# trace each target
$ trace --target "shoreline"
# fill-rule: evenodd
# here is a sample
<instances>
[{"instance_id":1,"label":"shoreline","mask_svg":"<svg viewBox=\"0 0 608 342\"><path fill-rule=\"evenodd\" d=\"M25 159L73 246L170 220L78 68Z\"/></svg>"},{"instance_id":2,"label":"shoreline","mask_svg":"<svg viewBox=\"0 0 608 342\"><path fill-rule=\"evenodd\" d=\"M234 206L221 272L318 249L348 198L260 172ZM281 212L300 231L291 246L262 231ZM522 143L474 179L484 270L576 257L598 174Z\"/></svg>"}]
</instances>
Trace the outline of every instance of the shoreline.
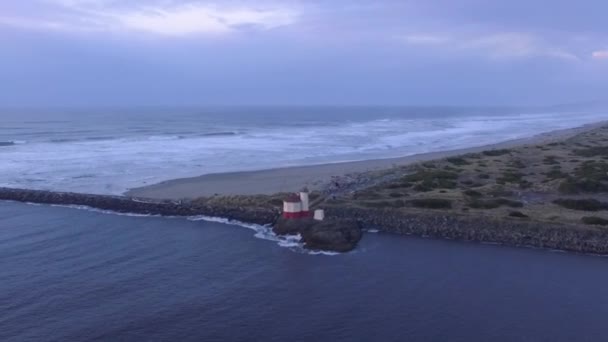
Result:
<instances>
[{"instance_id":1,"label":"shoreline","mask_svg":"<svg viewBox=\"0 0 608 342\"><path fill-rule=\"evenodd\" d=\"M335 177L381 170L470 153L477 153L486 150L509 148L527 145L544 144L565 139L601 126L605 125L608 121L600 121L590 124L542 133L529 137L505 141L492 144L460 149L439 151L393 158L377 159L298 166L251 171L243 171L208 174L194 177L173 179L150 185L128 190L122 195L132 197L139 197L157 199L192 199L200 197L239 195L266 195L284 192L294 192L305 186L312 190L320 190L322 186L329 183Z\"/></svg>"}]
</instances>

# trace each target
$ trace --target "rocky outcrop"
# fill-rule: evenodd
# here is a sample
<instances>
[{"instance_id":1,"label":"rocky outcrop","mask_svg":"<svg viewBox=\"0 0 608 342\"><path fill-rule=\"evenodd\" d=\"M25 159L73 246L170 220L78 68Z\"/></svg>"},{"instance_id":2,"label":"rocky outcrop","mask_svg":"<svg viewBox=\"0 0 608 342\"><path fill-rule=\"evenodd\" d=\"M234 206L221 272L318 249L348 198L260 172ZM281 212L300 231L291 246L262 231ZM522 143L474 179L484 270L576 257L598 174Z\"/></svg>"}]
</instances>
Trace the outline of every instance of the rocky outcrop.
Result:
<instances>
[{"instance_id":1,"label":"rocky outcrop","mask_svg":"<svg viewBox=\"0 0 608 342\"><path fill-rule=\"evenodd\" d=\"M325 210L326 217L337 219L345 218L357 220L364 229L376 229L382 232L466 241L487 242L518 246L523 246L554 249L584 253L603 254L608 254L608 229L601 228L529 221L518 219L494 219L476 216L460 216L443 214L439 211L424 213L406 213L394 210L383 209L330 208Z\"/></svg>"},{"instance_id":2,"label":"rocky outcrop","mask_svg":"<svg viewBox=\"0 0 608 342\"><path fill-rule=\"evenodd\" d=\"M31 190L7 188L0 188L0 200L8 200L33 203L64 205L81 205L104 210L108 210L117 212L169 216L189 216L200 215L230 219L248 223L261 224L273 224L279 215L278 211L273 209L224 205L210 205L179 201L164 201L118 196L113 196Z\"/></svg>"},{"instance_id":3,"label":"rocky outcrop","mask_svg":"<svg viewBox=\"0 0 608 342\"><path fill-rule=\"evenodd\" d=\"M278 235L291 235L300 234L304 243L305 248L313 250L320 250L342 252L346 252L355 248L362 236L362 231L357 221L347 219L316 221L310 218L294 219L287 219L281 218L274 224L273 231Z\"/></svg>"}]
</instances>

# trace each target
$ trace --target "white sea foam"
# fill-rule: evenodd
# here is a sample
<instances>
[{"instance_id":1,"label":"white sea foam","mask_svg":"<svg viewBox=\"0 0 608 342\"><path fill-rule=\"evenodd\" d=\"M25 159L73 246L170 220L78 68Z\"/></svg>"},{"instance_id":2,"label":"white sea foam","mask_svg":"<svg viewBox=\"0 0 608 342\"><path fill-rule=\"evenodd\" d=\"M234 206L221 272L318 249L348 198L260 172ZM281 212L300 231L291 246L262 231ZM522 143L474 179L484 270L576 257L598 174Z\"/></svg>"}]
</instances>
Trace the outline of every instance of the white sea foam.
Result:
<instances>
[{"instance_id":1,"label":"white sea foam","mask_svg":"<svg viewBox=\"0 0 608 342\"><path fill-rule=\"evenodd\" d=\"M548 131L578 126L605 118L604 113L580 113L561 115L547 113L543 114L443 116L407 118L396 117L349 121L333 121L305 120L299 124L284 123L263 125L254 121L222 126L207 127L197 133L197 121L176 122L164 134L162 124L141 128L140 118L136 118L129 136L116 131L116 125L77 127L64 135L57 136L50 127L42 126L33 131L0 138L1 141L29 140L27 144L18 144L0 150L3 159L0 165L0 186L5 186L107 194L120 194L129 189L176 178L196 176L202 174L249 170L402 156L442 150L464 148L524 137ZM117 138L106 140L86 140L90 137L112 136ZM64 139L65 143L51 143L50 139ZM222 134L228 132L240 132L237 134ZM133 133L143 131L150 133Z\"/></svg>"},{"instance_id":2,"label":"white sea foam","mask_svg":"<svg viewBox=\"0 0 608 342\"><path fill-rule=\"evenodd\" d=\"M254 237L261 239L276 242L279 246L288 248L294 252L310 254L311 255L320 255L333 256L338 255L341 253L322 251L313 251L305 249L300 235L293 235L279 236L274 233L271 226L245 223L239 221L222 218L205 216L194 216L188 217L188 220L195 221L200 221L213 222L243 227L255 231Z\"/></svg>"},{"instance_id":3,"label":"white sea foam","mask_svg":"<svg viewBox=\"0 0 608 342\"><path fill-rule=\"evenodd\" d=\"M276 242L279 246L287 248L295 252L313 255L319 255L334 256L341 253L324 251L317 251L305 249L300 235L293 235L279 236L275 234L270 226L266 225L251 224L223 218L198 215L185 218L191 221L202 221L219 223L229 225L244 227L255 231L254 237L265 240ZM70 205L52 204L49 206L81 210L110 215L133 217L150 217L179 218L175 216L167 216L144 214L128 213L124 213L108 210L104 210L82 205ZM40 206L42 204L32 203L26 203L30 205Z\"/></svg>"},{"instance_id":4,"label":"white sea foam","mask_svg":"<svg viewBox=\"0 0 608 342\"><path fill-rule=\"evenodd\" d=\"M99 213L111 215L123 216L134 217L161 217L161 215L142 214L132 213L123 213L115 211L99 209L88 206L82 205L70 205L52 204L49 206L56 207L60 207L73 209L84 210ZM172 218L172 216L163 216L167 218Z\"/></svg>"}]
</instances>

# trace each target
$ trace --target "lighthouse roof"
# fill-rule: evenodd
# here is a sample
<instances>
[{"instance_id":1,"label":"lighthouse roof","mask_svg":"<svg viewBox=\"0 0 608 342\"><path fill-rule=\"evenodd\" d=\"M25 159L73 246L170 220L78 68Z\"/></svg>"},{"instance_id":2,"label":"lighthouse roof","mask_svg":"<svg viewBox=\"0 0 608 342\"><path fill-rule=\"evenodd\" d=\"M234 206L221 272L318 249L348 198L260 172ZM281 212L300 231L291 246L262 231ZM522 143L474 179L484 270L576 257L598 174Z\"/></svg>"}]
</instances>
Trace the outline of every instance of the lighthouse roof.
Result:
<instances>
[{"instance_id":1,"label":"lighthouse roof","mask_svg":"<svg viewBox=\"0 0 608 342\"><path fill-rule=\"evenodd\" d=\"M296 194L290 194L284 198L284 202L291 203L297 203L301 202L300 197Z\"/></svg>"}]
</instances>

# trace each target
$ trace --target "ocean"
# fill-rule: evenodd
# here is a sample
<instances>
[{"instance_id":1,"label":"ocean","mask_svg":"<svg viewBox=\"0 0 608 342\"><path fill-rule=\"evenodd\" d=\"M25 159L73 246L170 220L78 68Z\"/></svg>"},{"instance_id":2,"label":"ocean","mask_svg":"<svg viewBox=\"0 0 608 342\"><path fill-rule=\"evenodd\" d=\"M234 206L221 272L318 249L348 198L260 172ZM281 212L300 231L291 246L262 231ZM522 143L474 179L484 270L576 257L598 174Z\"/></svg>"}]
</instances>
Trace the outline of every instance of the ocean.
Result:
<instances>
[{"instance_id":1,"label":"ocean","mask_svg":"<svg viewBox=\"0 0 608 342\"><path fill-rule=\"evenodd\" d=\"M367 233L355 252L337 255L312 255L269 239L255 239L256 231L239 226L184 218L143 217L113 214L81 209L0 202L0 342L52 341L332 341L536 341L605 341L608 312L608 258L548 251Z\"/></svg>"},{"instance_id":2,"label":"ocean","mask_svg":"<svg viewBox=\"0 0 608 342\"><path fill-rule=\"evenodd\" d=\"M115 109L59 109L51 110L29 109L0 109L0 186L107 194L121 194L130 189L176 178L197 176L212 173L240 171L403 156L429 152L470 147L530 136L547 131L575 127L607 118L605 111L560 111L544 109L428 107L209 107L192 109L151 108Z\"/></svg>"}]
</instances>

